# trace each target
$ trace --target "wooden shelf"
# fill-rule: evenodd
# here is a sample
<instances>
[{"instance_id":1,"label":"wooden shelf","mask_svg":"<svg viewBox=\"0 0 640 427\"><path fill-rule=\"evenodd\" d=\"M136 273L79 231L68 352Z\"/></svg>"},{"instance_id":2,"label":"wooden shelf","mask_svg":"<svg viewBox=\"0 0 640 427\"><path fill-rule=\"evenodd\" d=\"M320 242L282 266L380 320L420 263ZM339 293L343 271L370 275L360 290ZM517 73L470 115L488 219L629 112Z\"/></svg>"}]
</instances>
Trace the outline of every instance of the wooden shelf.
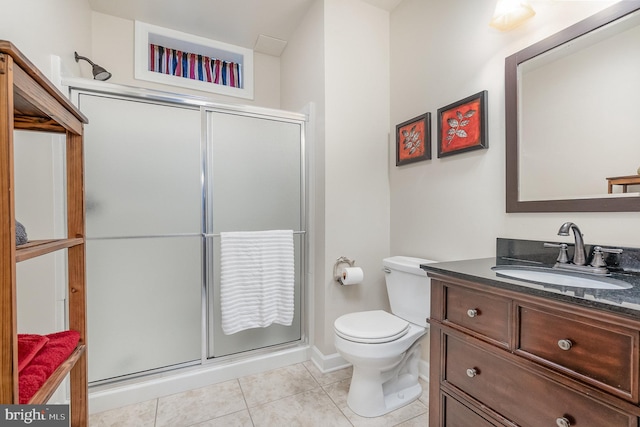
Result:
<instances>
[{"instance_id":1,"label":"wooden shelf","mask_svg":"<svg viewBox=\"0 0 640 427\"><path fill-rule=\"evenodd\" d=\"M11 42L0 40L0 216L3 220L0 230L0 404L19 404L19 384L18 365L16 263L61 250L67 250L67 262L68 292L67 297L68 329L79 332L79 344L70 357L61 364L32 398L30 403L39 404L46 403L66 376L70 374L71 417L70 422L72 427L86 427L88 423L88 382L86 340L86 278L84 237L85 230L83 142L84 125L88 120ZM66 135L66 222L69 238L33 241L16 247L15 222L14 135L15 129L22 130L55 133Z\"/></svg>"},{"instance_id":2,"label":"wooden shelf","mask_svg":"<svg viewBox=\"0 0 640 427\"><path fill-rule=\"evenodd\" d=\"M29 404L44 404L48 401L69 372L70 372L80 358L86 351L86 346L80 343L76 348L66 361L65 361L56 369L42 386L33 396L29 402Z\"/></svg>"},{"instance_id":3,"label":"wooden shelf","mask_svg":"<svg viewBox=\"0 0 640 427\"><path fill-rule=\"evenodd\" d=\"M36 257L78 245L83 244L85 240L82 238L77 238L73 239L40 240L30 241L23 245L16 246L16 262L24 261Z\"/></svg>"}]
</instances>

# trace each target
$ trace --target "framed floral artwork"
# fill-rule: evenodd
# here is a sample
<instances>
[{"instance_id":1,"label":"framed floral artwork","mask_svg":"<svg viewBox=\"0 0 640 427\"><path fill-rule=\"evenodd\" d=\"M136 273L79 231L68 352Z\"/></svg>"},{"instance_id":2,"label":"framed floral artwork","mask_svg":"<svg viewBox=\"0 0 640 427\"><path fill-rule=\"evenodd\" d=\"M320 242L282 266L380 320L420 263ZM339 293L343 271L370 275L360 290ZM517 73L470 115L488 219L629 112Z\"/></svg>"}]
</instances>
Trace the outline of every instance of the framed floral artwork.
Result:
<instances>
[{"instance_id":1,"label":"framed floral artwork","mask_svg":"<svg viewBox=\"0 0 640 427\"><path fill-rule=\"evenodd\" d=\"M488 148L487 127L487 91L485 90L454 103L438 109L438 158L469 151Z\"/></svg>"},{"instance_id":2,"label":"framed floral artwork","mask_svg":"<svg viewBox=\"0 0 640 427\"><path fill-rule=\"evenodd\" d=\"M426 113L402 123L396 126L396 166L399 166L424 160L431 160L431 113Z\"/></svg>"}]
</instances>

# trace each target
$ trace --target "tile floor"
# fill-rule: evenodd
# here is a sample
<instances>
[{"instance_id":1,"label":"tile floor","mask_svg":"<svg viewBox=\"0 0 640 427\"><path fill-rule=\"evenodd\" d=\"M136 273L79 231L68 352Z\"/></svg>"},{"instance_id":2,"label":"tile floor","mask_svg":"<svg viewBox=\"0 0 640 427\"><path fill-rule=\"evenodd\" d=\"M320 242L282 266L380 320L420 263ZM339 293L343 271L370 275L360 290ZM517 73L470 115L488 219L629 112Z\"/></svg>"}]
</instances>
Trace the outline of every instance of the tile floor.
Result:
<instances>
[{"instance_id":1,"label":"tile floor","mask_svg":"<svg viewBox=\"0 0 640 427\"><path fill-rule=\"evenodd\" d=\"M421 398L408 405L381 417L373 418L359 417L348 408L346 402L352 369L348 368L323 375L311 361L282 368L221 383L194 390L91 415L89 421L90 427L268 427L311 427L315 426L330 427L352 426L391 427L423 427L428 425L428 384L421 380L423 391Z\"/></svg>"}]
</instances>

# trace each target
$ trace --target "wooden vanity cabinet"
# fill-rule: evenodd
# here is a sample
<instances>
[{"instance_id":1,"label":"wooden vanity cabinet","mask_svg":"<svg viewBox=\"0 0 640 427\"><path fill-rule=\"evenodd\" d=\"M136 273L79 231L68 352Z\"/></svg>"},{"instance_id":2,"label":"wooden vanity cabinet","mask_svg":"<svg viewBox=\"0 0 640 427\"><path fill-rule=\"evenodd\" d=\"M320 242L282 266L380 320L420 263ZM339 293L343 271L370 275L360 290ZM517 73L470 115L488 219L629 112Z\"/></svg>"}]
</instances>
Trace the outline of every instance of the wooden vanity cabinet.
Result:
<instances>
[{"instance_id":1,"label":"wooden vanity cabinet","mask_svg":"<svg viewBox=\"0 0 640 427\"><path fill-rule=\"evenodd\" d=\"M638 427L640 414L638 390L639 368L640 320L568 303L494 287L430 272L432 291L431 301L430 426L532 426Z\"/></svg>"}]
</instances>

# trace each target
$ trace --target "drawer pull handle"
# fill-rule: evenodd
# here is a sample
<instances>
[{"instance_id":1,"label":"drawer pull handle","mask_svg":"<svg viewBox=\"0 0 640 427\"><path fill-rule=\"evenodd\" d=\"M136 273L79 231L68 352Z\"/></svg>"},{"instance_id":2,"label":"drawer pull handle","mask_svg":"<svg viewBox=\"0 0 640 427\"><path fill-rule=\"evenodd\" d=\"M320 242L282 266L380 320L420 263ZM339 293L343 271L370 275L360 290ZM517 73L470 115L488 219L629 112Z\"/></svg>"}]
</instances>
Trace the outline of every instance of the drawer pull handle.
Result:
<instances>
[{"instance_id":1,"label":"drawer pull handle","mask_svg":"<svg viewBox=\"0 0 640 427\"><path fill-rule=\"evenodd\" d=\"M473 318L477 316L478 314L478 313L477 309L470 309L466 311L468 312L467 313L468 317Z\"/></svg>"},{"instance_id":2,"label":"drawer pull handle","mask_svg":"<svg viewBox=\"0 0 640 427\"><path fill-rule=\"evenodd\" d=\"M570 427L571 423L570 422L567 418L563 417L560 417L556 419L556 425L559 427Z\"/></svg>"},{"instance_id":3,"label":"drawer pull handle","mask_svg":"<svg viewBox=\"0 0 640 427\"><path fill-rule=\"evenodd\" d=\"M466 372L467 376L471 378L475 377L477 374L477 370L474 368L470 368L466 370Z\"/></svg>"},{"instance_id":4,"label":"drawer pull handle","mask_svg":"<svg viewBox=\"0 0 640 427\"><path fill-rule=\"evenodd\" d=\"M557 342L560 349L565 350L565 351L570 350L573 344L570 339L562 339Z\"/></svg>"}]
</instances>

